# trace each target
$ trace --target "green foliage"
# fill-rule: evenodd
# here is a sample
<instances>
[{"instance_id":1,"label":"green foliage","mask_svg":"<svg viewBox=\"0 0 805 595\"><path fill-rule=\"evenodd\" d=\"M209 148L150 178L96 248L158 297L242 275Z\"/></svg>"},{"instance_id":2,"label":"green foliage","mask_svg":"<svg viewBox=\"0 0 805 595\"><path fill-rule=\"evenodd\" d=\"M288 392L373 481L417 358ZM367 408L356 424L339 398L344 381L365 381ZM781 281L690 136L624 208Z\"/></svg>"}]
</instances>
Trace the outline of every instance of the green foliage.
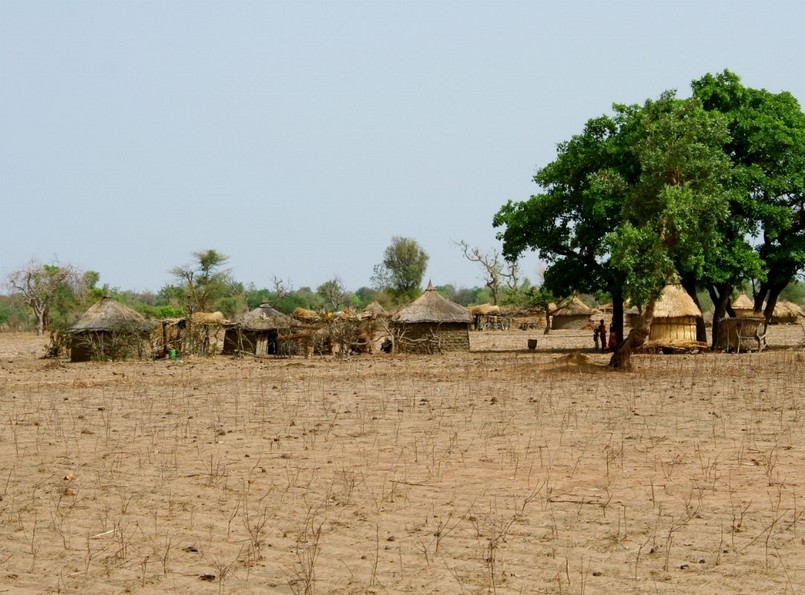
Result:
<instances>
[{"instance_id":1,"label":"green foliage","mask_svg":"<svg viewBox=\"0 0 805 595\"><path fill-rule=\"evenodd\" d=\"M165 304L156 306L144 304L132 304L133 309L147 318L158 320L172 318L182 318L186 315L183 310L174 306Z\"/></svg>"},{"instance_id":2,"label":"green foliage","mask_svg":"<svg viewBox=\"0 0 805 595\"><path fill-rule=\"evenodd\" d=\"M710 254L717 248L721 238L719 225L727 216L728 195L724 185L729 181L730 161L721 148L728 137L726 121L720 114L705 111L697 99L678 100L669 92L656 101L647 101L640 112L635 112L638 133L635 148L641 173L638 179L627 188L622 220L608 239L614 265L624 273L624 294L635 303L645 303L658 297L662 288L677 272L701 278Z\"/></svg>"},{"instance_id":3,"label":"green foliage","mask_svg":"<svg viewBox=\"0 0 805 595\"><path fill-rule=\"evenodd\" d=\"M461 305L466 306L492 302L492 293L490 289L486 287L463 288L465 287L456 288L451 284L445 284L447 285L435 286L434 290L447 299Z\"/></svg>"},{"instance_id":4,"label":"green foliage","mask_svg":"<svg viewBox=\"0 0 805 595\"><path fill-rule=\"evenodd\" d=\"M413 298L420 291L429 258L427 254L414 239L397 236L393 236L390 244L385 250L382 263L374 267L373 280L377 290L389 289L397 298Z\"/></svg>"},{"instance_id":5,"label":"green foliage","mask_svg":"<svg viewBox=\"0 0 805 595\"><path fill-rule=\"evenodd\" d=\"M321 299L325 308L329 311L337 311L350 302L350 297L345 288L340 278L337 276L322 284L317 288L316 293Z\"/></svg>"},{"instance_id":6,"label":"green foliage","mask_svg":"<svg viewBox=\"0 0 805 595\"><path fill-rule=\"evenodd\" d=\"M4 327L11 316L13 312L11 307L5 303L0 303L0 328Z\"/></svg>"},{"instance_id":7,"label":"green foliage","mask_svg":"<svg viewBox=\"0 0 805 595\"><path fill-rule=\"evenodd\" d=\"M182 291L175 294L186 310L197 312L206 312L215 311L218 307L218 303L222 298L231 296L242 288L232 280L229 269L223 268L230 258L212 249L193 252L193 262L189 265L174 267L171 271L172 275L176 278Z\"/></svg>"},{"instance_id":8,"label":"green foliage","mask_svg":"<svg viewBox=\"0 0 805 595\"><path fill-rule=\"evenodd\" d=\"M743 250L743 258L736 261L750 263L745 276L757 281L759 302L767 301L767 316L779 296L789 282L805 270L805 117L797 100L788 92L777 93L743 87L737 75L726 70L718 75L707 75L692 83L694 96L701 100L705 108L724 114L728 120L730 136L723 149L731 157L734 168L733 189L730 222L741 222L736 233L752 234L752 248ZM730 237L732 243L744 243L743 236L736 242Z\"/></svg>"},{"instance_id":9,"label":"green foliage","mask_svg":"<svg viewBox=\"0 0 805 595\"><path fill-rule=\"evenodd\" d=\"M524 291L524 300L526 304L547 311L549 308L550 304L560 301L557 297L551 290L544 286L539 287L531 287Z\"/></svg>"},{"instance_id":10,"label":"green foliage","mask_svg":"<svg viewBox=\"0 0 805 595\"><path fill-rule=\"evenodd\" d=\"M44 264L32 259L23 267L9 274L6 283L16 298L30 308L36 320L36 331L39 336L49 329L66 327L77 314L76 311L86 293L86 288L82 282L82 273L70 265L61 265L56 262Z\"/></svg>"},{"instance_id":11,"label":"green foliage","mask_svg":"<svg viewBox=\"0 0 805 595\"><path fill-rule=\"evenodd\" d=\"M784 299L800 305L801 306L805 306L805 283L798 280L794 280L787 285L780 293L780 299Z\"/></svg>"}]
</instances>

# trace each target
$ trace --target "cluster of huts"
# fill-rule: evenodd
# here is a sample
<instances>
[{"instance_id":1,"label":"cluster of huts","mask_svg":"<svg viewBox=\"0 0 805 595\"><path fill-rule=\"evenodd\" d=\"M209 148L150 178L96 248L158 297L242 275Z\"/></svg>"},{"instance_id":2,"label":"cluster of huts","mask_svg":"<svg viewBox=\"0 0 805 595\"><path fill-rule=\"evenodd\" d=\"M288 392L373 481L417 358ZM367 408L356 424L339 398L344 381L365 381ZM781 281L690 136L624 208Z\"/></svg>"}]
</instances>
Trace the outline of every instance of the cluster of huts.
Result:
<instances>
[{"instance_id":1,"label":"cluster of huts","mask_svg":"<svg viewBox=\"0 0 805 595\"><path fill-rule=\"evenodd\" d=\"M416 300L392 313L388 313L377 301L359 312L319 313L298 309L291 315L285 314L264 303L234 321L224 320L220 313L195 313L187 318L167 319L155 326L137 312L106 296L90 308L68 331L71 361L152 357L172 357L180 353L210 353L218 351L227 355L309 355L315 353L342 353L354 351L391 351L418 353L430 353L469 350L469 333L472 317L467 309L442 297L429 285L425 292Z\"/></svg>"},{"instance_id":2,"label":"cluster of huts","mask_svg":"<svg viewBox=\"0 0 805 595\"><path fill-rule=\"evenodd\" d=\"M289 316L264 303L234 321L225 320L221 313L193 313L190 317L164 320L155 325L133 310L107 296L88 309L68 331L71 361L156 357L173 357L181 353L269 356L385 351L412 353L435 353L470 350L469 329L506 328L486 325L490 320L500 325L500 309L487 305L468 309L441 296L430 283L420 297L390 314L376 301L359 312L319 313L299 308ZM659 345L683 345L696 343L697 321L702 315L694 301L679 286L667 285L656 305L648 343ZM720 324L719 345L728 350L760 348L766 322L754 312L751 300L743 295L732 303L736 317ZM560 306L549 308L548 324L554 329L588 329L603 313L589 307L576 296ZM783 302L775 312L774 322L795 322L802 313L797 306ZM634 307L626 312L626 322L631 324L641 311Z\"/></svg>"}]
</instances>

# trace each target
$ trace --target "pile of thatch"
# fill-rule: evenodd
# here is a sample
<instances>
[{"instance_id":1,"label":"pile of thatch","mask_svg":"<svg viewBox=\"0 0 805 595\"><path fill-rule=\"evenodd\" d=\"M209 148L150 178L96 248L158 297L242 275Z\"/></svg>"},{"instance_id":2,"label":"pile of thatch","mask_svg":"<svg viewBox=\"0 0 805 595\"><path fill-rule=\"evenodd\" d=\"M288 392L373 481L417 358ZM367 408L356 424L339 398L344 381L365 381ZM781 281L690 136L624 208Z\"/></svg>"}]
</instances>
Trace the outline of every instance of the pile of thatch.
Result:
<instances>
[{"instance_id":1,"label":"pile of thatch","mask_svg":"<svg viewBox=\"0 0 805 595\"><path fill-rule=\"evenodd\" d=\"M796 324L799 320L799 318L805 315L799 306L787 300L780 300L775 306L770 323L773 324Z\"/></svg>"},{"instance_id":2,"label":"pile of thatch","mask_svg":"<svg viewBox=\"0 0 805 595\"><path fill-rule=\"evenodd\" d=\"M472 316L499 316L501 312L499 306L487 303L469 307L469 311Z\"/></svg>"},{"instance_id":3,"label":"pile of thatch","mask_svg":"<svg viewBox=\"0 0 805 595\"><path fill-rule=\"evenodd\" d=\"M191 319L192 324L219 326L224 324L225 318L222 312L218 311L214 312L192 312Z\"/></svg>"},{"instance_id":4,"label":"pile of thatch","mask_svg":"<svg viewBox=\"0 0 805 595\"><path fill-rule=\"evenodd\" d=\"M320 321L321 316L317 312L300 307L297 307L292 313L292 317L296 320L304 324L315 324Z\"/></svg>"}]
</instances>

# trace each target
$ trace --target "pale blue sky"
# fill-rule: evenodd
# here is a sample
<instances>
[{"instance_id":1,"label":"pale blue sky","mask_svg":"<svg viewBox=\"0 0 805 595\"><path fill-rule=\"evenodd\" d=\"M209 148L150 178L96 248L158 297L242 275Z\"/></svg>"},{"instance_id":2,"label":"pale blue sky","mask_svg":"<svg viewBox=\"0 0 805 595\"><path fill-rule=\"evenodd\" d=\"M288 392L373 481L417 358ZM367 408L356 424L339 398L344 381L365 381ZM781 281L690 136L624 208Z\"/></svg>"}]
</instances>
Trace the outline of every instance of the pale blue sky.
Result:
<instances>
[{"instance_id":1,"label":"pale blue sky","mask_svg":"<svg viewBox=\"0 0 805 595\"><path fill-rule=\"evenodd\" d=\"M532 173L554 157L556 144L579 132L587 119L610 111L611 104L641 102L670 88L688 96L690 80L729 68L751 87L790 91L804 102L805 4L801 0L752 2L738 0L494 2L447 0L415 1L72 1L0 0L0 191L3 225L0 235L1 277L32 258L53 259L101 272L101 281L123 289L156 290L170 281L169 268L189 262L192 251L213 248L229 255L237 279L268 287L272 276L314 288L337 274L351 290L369 284L372 270L394 234L415 238L431 256L427 277L437 284L480 285L480 268L463 260L453 241L464 240L487 251L498 246L490 220L507 199L524 200L537 191ZM534 281L539 264L534 256L524 259L523 273Z\"/></svg>"}]
</instances>

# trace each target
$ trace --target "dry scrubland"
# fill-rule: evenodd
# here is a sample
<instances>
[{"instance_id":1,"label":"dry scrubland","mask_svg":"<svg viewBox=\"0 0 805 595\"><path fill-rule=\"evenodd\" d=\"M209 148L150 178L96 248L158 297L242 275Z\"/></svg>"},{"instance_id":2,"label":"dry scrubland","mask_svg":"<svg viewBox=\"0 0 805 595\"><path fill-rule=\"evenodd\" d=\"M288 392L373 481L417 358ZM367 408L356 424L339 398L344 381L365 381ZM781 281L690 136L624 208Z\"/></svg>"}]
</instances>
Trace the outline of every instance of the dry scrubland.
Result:
<instances>
[{"instance_id":1,"label":"dry scrubland","mask_svg":"<svg viewBox=\"0 0 805 595\"><path fill-rule=\"evenodd\" d=\"M523 349L528 335L522 332L473 334L473 353L438 356L363 356L351 358L235 359L82 364L37 359L44 343L28 335L0 335L0 590L12 592L147 593L417 592L476 593L793 593L805 590L805 435L805 353L796 346L804 335L799 327L776 327L770 343L788 346L760 354L637 356L633 373L613 373L602 368L608 356L588 354L591 363L578 365L559 350L590 346L590 333L558 332L543 338L536 352Z\"/></svg>"}]
</instances>

